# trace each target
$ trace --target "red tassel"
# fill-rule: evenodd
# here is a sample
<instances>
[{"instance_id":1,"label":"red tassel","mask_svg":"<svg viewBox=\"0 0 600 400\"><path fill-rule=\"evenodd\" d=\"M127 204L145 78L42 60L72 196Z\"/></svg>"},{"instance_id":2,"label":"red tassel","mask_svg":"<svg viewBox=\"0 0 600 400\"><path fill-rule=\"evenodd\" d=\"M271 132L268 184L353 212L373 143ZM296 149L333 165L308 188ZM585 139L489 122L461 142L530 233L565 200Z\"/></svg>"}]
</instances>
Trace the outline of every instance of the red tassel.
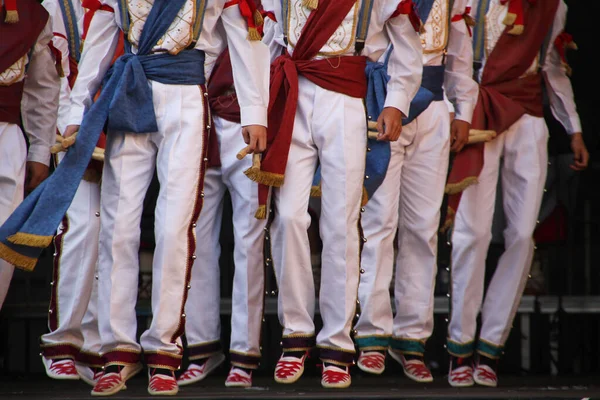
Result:
<instances>
[{"instance_id":1,"label":"red tassel","mask_svg":"<svg viewBox=\"0 0 600 400\"><path fill-rule=\"evenodd\" d=\"M11 24L18 23L19 19L16 0L5 0L4 2L4 6L6 10L6 13L5 22Z\"/></svg>"},{"instance_id":2,"label":"red tassel","mask_svg":"<svg viewBox=\"0 0 600 400\"><path fill-rule=\"evenodd\" d=\"M563 31L562 33L557 36L554 42L554 45L561 59L561 63L565 68L568 76L570 76L572 72L571 68L568 63L566 56L566 49L572 49L576 50L577 46L573 40L572 36L568 33Z\"/></svg>"},{"instance_id":3,"label":"red tassel","mask_svg":"<svg viewBox=\"0 0 600 400\"><path fill-rule=\"evenodd\" d=\"M472 38L472 29L471 27L475 25L475 21L474 20L470 15L471 7L466 7L464 13L462 14L458 14L452 17L451 21L453 22L457 22L463 20L465 21L468 31L469 34Z\"/></svg>"},{"instance_id":4,"label":"red tassel","mask_svg":"<svg viewBox=\"0 0 600 400\"><path fill-rule=\"evenodd\" d=\"M419 17L414 4L412 0L402 0L399 4L397 8L391 16L390 19L394 18L400 15L408 15L410 21L412 25L416 32L422 32L422 23Z\"/></svg>"}]
</instances>

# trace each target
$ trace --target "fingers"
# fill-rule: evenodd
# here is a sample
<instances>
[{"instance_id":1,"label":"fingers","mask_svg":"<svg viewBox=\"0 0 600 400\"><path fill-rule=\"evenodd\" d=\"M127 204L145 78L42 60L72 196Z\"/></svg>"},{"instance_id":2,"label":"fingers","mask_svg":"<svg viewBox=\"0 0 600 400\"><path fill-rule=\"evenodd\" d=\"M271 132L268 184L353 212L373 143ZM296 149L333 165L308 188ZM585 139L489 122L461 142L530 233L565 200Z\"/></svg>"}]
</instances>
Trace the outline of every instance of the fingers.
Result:
<instances>
[{"instance_id":1,"label":"fingers","mask_svg":"<svg viewBox=\"0 0 600 400\"><path fill-rule=\"evenodd\" d=\"M251 153L259 152L258 149L258 139L256 135L249 135L248 152L248 153L253 154Z\"/></svg>"},{"instance_id":2,"label":"fingers","mask_svg":"<svg viewBox=\"0 0 600 400\"><path fill-rule=\"evenodd\" d=\"M247 128L243 128L242 131L242 135L245 143L248 144L250 143L250 137L249 132Z\"/></svg>"},{"instance_id":3,"label":"fingers","mask_svg":"<svg viewBox=\"0 0 600 400\"><path fill-rule=\"evenodd\" d=\"M384 127L384 120L385 116L383 112L378 118L377 121L377 130L379 134L380 138L384 136L385 136Z\"/></svg>"},{"instance_id":4,"label":"fingers","mask_svg":"<svg viewBox=\"0 0 600 400\"><path fill-rule=\"evenodd\" d=\"M394 118L388 118L387 115L383 115L382 114L383 118L378 119L378 130L379 128L380 121L383 123L384 129L383 135L381 132L377 140L382 141L396 141L399 139L402 129L402 125Z\"/></svg>"},{"instance_id":5,"label":"fingers","mask_svg":"<svg viewBox=\"0 0 600 400\"><path fill-rule=\"evenodd\" d=\"M265 151L266 149L267 143L267 139L266 134L260 134L258 140L258 145L257 152L261 153Z\"/></svg>"}]
</instances>

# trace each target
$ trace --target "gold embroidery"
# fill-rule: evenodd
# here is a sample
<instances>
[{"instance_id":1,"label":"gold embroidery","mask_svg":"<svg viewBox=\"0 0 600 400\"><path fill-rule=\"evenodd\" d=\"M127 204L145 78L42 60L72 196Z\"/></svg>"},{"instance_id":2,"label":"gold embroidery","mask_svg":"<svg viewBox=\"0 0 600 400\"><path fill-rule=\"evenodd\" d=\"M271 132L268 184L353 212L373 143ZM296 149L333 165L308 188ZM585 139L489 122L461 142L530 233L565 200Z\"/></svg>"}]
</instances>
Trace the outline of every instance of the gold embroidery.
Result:
<instances>
[{"instance_id":1,"label":"gold embroidery","mask_svg":"<svg viewBox=\"0 0 600 400\"><path fill-rule=\"evenodd\" d=\"M359 2L357 1L355 5L325 45L321 49L318 54L321 56L330 56L347 54L354 44L357 28L359 9ZM305 24L311 11L305 8L302 0L290 0L285 2L284 7L287 7L288 23L288 30L287 35L290 46L295 47Z\"/></svg>"},{"instance_id":2,"label":"gold embroidery","mask_svg":"<svg viewBox=\"0 0 600 400\"><path fill-rule=\"evenodd\" d=\"M448 27L450 9L449 8L449 0L436 0L433 5L430 13L424 27L424 31L421 35L421 42L423 45L423 53L435 53L445 50L448 40L449 25Z\"/></svg>"},{"instance_id":3,"label":"gold embroidery","mask_svg":"<svg viewBox=\"0 0 600 400\"><path fill-rule=\"evenodd\" d=\"M27 55L24 55L6 70L0 73L0 86L9 86L20 81L24 79L25 75L25 67L27 59Z\"/></svg>"},{"instance_id":4,"label":"gold embroidery","mask_svg":"<svg viewBox=\"0 0 600 400\"><path fill-rule=\"evenodd\" d=\"M196 17L196 12L194 0L187 0L177 15L165 34L157 43L152 51L166 51L171 54L175 55L186 48L192 43L193 37L193 24ZM154 3L154 0L128 0L128 9L130 16L130 29L128 35L128 41L137 47L147 18Z\"/></svg>"}]
</instances>

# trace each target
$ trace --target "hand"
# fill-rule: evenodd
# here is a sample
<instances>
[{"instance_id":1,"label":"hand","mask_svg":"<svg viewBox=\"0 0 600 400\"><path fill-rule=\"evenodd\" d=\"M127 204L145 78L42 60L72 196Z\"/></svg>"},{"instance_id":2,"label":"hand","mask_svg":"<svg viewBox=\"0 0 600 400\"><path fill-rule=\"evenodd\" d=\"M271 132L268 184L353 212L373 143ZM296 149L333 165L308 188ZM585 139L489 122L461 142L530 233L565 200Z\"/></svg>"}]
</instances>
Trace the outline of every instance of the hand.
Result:
<instances>
[{"instance_id":1,"label":"hand","mask_svg":"<svg viewBox=\"0 0 600 400\"><path fill-rule=\"evenodd\" d=\"M467 143L469 136L470 125L468 122L458 119L454 119L451 124L451 132L450 136L451 144L451 152L460 152Z\"/></svg>"},{"instance_id":2,"label":"hand","mask_svg":"<svg viewBox=\"0 0 600 400\"><path fill-rule=\"evenodd\" d=\"M79 131L80 125L71 125L67 126L63 135L64 138L67 138L73 135ZM63 142L63 146L65 149L71 146L74 142L72 143L69 141L65 142Z\"/></svg>"},{"instance_id":3,"label":"hand","mask_svg":"<svg viewBox=\"0 0 600 400\"><path fill-rule=\"evenodd\" d=\"M450 112L449 115L450 120L451 124L453 122L455 117L455 113L454 112Z\"/></svg>"},{"instance_id":4,"label":"hand","mask_svg":"<svg viewBox=\"0 0 600 400\"><path fill-rule=\"evenodd\" d=\"M581 132L576 132L571 137L571 148L573 152L574 156L574 163L570 165L570 168L574 170L579 171L586 169L588 165L589 158L589 154L583 139Z\"/></svg>"},{"instance_id":5,"label":"hand","mask_svg":"<svg viewBox=\"0 0 600 400\"><path fill-rule=\"evenodd\" d=\"M249 145L248 153L261 153L266 150L267 138L267 131L266 127L259 125L250 125L243 127L242 132L245 143Z\"/></svg>"},{"instance_id":6,"label":"hand","mask_svg":"<svg viewBox=\"0 0 600 400\"><path fill-rule=\"evenodd\" d=\"M26 165L25 191L28 193L34 190L42 181L48 177L49 173L49 167L44 164L38 162L28 161Z\"/></svg>"},{"instance_id":7,"label":"hand","mask_svg":"<svg viewBox=\"0 0 600 400\"><path fill-rule=\"evenodd\" d=\"M399 138L402 131L402 115L401 111L396 108L392 107L385 107L379 116L377 123L377 129L379 133L377 140L382 141L386 140L389 141L397 141Z\"/></svg>"}]
</instances>

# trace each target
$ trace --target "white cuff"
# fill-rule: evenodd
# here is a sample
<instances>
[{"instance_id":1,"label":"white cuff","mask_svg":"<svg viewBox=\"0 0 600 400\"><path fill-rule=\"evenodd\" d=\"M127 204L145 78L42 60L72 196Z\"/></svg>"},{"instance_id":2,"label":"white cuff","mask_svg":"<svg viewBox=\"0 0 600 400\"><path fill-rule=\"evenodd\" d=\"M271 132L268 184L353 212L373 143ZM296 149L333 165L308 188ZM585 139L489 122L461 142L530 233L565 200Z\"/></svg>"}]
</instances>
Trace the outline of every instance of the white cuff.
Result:
<instances>
[{"instance_id":1,"label":"white cuff","mask_svg":"<svg viewBox=\"0 0 600 400\"><path fill-rule=\"evenodd\" d=\"M36 162L41 163L49 167L50 159L50 149L45 146L31 145L28 151L27 160L29 162Z\"/></svg>"},{"instance_id":2,"label":"white cuff","mask_svg":"<svg viewBox=\"0 0 600 400\"><path fill-rule=\"evenodd\" d=\"M463 120L464 121L470 123L472 122L473 112L474 114L475 103L466 102L462 102L455 105L455 119Z\"/></svg>"},{"instance_id":3,"label":"white cuff","mask_svg":"<svg viewBox=\"0 0 600 400\"><path fill-rule=\"evenodd\" d=\"M244 126L255 125L259 125L267 127L267 107L261 106L247 106L245 107L241 107L241 125Z\"/></svg>"},{"instance_id":4,"label":"white cuff","mask_svg":"<svg viewBox=\"0 0 600 400\"><path fill-rule=\"evenodd\" d=\"M71 103L71 107L66 121L67 125L81 125L82 122L85 109L83 106L77 105Z\"/></svg>"},{"instance_id":5,"label":"white cuff","mask_svg":"<svg viewBox=\"0 0 600 400\"><path fill-rule=\"evenodd\" d=\"M386 99L384 104L384 108L389 107L393 107L401 111L405 119L408 116L410 108L410 100L406 95L405 91L389 91L387 94Z\"/></svg>"},{"instance_id":6,"label":"white cuff","mask_svg":"<svg viewBox=\"0 0 600 400\"><path fill-rule=\"evenodd\" d=\"M567 129L567 134L571 135L578 132L582 132L582 128L580 120L578 117L571 117L569 119L571 130Z\"/></svg>"}]
</instances>

